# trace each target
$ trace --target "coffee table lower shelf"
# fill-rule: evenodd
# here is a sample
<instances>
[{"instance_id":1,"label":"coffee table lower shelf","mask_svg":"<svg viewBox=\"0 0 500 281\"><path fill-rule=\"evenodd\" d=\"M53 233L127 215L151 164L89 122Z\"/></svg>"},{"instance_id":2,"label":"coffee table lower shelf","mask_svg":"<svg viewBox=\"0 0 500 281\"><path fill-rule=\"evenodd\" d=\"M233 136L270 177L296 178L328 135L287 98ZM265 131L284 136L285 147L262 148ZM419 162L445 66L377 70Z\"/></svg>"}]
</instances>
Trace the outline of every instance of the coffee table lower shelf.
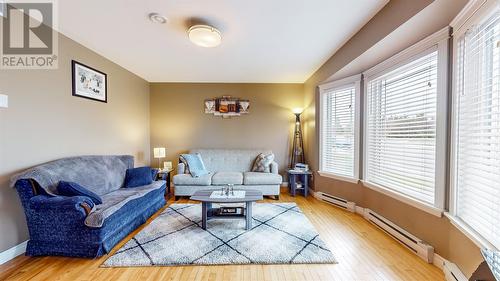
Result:
<instances>
[{"instance_id":1,"label":"coffee table lower shelf","mask_svg":"<svg viewBox=\"0 0 500 281\"><path fill-rule=\"evenodd\" d=\"M250 230L252 227L252 208L253 202L245 202L245 206L243 214L227 215L229 214L222 215L218 214L220 209L220 208L212 208L212 202L202 202L202 229L207 230L207 221L213 219L244 219L246 222L246 227L245 225L246 230Z\"/></svg>"},{"instance_id":2,"label":"coffee table lower shelf","mask_svg":"<svg viewBox=\"0 0 500 281\"><path fill-rule=\"evenodd\" d=\"M248 189L245 189L245 194L243 198L226 197L220 198L211 198L211 194L216 191L212 190L200 190L195 192L190 198L190 200L199 201L202 203L202 229L205 230L207 229L207 221L211 219L245 219L246 223L246 230L250 230L252 227L252 209L253 203L259 200L263 200L263 195L261 191ZM220 215L219 212L220 208L213 208L212 205L214 203L225 204L240 203L244 203L245 205L243 212L241 214L227 215L228 214ZM237 189L233 191L242 191Z\"/></svg>"}]
</instances>

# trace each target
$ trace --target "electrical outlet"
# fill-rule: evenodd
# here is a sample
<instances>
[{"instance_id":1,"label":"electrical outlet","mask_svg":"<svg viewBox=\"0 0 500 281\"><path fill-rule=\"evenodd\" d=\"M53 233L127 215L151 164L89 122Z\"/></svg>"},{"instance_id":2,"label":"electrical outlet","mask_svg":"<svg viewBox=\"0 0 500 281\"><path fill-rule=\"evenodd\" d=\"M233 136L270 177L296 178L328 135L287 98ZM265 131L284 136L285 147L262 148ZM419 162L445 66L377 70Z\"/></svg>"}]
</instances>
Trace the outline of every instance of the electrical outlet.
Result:
<instances>
[{"instance_id":1,"label":"electrical outlet","mask_svg":"<svg viewBox=\"0 0 500 281\"><path fill-rule=\"evenodd\" d=\"M8 96L3 94L0 94L0 108L8 108Z\"/></svg>"}]
</instances>

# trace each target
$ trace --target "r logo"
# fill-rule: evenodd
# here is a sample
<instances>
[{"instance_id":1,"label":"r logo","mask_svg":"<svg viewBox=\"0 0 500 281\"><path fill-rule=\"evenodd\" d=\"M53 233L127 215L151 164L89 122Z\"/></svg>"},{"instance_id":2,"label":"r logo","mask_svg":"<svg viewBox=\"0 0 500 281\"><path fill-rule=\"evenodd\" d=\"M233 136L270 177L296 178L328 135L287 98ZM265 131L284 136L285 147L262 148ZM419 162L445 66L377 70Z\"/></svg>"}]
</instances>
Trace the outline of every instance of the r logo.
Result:
<instances>
[{"instance_id":1,"label":"r logo","mask_svg":"<svg viewBox=\"0 0 500 281\"><path fill-rule=\"evenodd\" d=\"M30 2L22 2L27 0L0 0L1 9L0 19L2 20L1 37L0 64L0 68L5 69L56 69L58 66L58 40L56 12L57 0L29 0ZM8 3L1 4L4 1Z\"/></svg>"},{"instance_id":2,"label":"r logo","mask_svg":"<svg viewBox=\"0 0 500 281\"><path fill-rule=\"evenodd\" d=\"M7 3L5 14L3 21L3 55L27 55L32 54L45 55L49 55L53 54L53 32L52 28L53 20L53 10L52 3Z\"/></svg>"}]
</instances>

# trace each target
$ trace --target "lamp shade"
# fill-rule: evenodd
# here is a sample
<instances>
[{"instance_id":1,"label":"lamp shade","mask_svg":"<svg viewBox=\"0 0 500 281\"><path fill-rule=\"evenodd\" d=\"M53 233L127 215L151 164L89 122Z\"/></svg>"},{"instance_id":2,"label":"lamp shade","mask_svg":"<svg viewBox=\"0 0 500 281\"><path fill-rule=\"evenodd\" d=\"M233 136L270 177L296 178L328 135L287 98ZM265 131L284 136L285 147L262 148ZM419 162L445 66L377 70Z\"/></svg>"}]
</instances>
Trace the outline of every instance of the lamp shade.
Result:
<instances>
[{"instance_id":1,"label":"lamp shade","mask_svg":"<svg viewBox=\"0 0 500 281\"><path fill-rule=\"evenodd\" d=\"M8 96L3 94L0 94L0 108L8 108Z\"/></svg>"},{"instance_id":2,"label":"lamp shade","mask_svg":"<svg viewBox=\"0 0 500 281\"><path fill-rule=\"evenodd\" d=\"M166 149L164 147L160 147L158 148L154 148L154 158L162 158L166 157Z\"/></svg>"}]
</instances>

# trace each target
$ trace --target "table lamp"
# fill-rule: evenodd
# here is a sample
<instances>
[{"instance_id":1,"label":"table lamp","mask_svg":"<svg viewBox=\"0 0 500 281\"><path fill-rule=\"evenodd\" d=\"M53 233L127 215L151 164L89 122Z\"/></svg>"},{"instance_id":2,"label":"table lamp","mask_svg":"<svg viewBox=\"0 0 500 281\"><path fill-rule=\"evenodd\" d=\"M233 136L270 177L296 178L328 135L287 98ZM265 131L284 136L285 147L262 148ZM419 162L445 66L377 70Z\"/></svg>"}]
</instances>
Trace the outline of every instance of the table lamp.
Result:
<instances>
[{"instance_id":1,"label":"table lamp","mask_svg":"<svg viewBox=\"0 0 500 281\"><path fill-rule=\"evenodd\" d=\"M153 152L154 156L154 158L157 158L159 163L159 169L161 169L161 159L166 157L166 148L162 147L157 147L159 148L154 148Z\"/></svg>"}]
</instances>

